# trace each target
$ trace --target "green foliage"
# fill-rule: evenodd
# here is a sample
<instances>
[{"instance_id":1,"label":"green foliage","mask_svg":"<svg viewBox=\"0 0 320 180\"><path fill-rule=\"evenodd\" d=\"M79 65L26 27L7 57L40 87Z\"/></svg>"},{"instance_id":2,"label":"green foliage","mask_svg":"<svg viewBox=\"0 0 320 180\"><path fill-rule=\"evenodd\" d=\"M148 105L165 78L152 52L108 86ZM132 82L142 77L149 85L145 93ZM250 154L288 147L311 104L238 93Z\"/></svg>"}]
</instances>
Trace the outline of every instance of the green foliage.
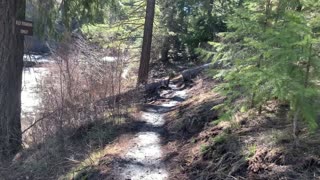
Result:
<instances>
[{"instance_id":1,"label":"green foliage","mask_svg":"<svg viewBox=\"0 0 320 180\"><path fill-rule=\"evenodd\" d=\"M55 38L61 38L62 32L67 31L73 31L76 26L82 26L83 24L100 23L104 22L105 13L111 11L116 12L119 6L118 1L114 0L61 0L63 1L49 0L44 1L42 0L29 0L32 5L34 9L33 15L36 28L36 34L42 36L49 36Z\"/></svg>"},{"instance_id":2,"label":"green foliage","mask_svg":"<svg viewBox=\"0 0 320 180\"><path fill-rule=\"evenodd\" d=\"M135 58L140 56L140 47L142 43L143 31L145 12L146 3L142 0L119 0L119 6L116 14L112 13L105 13L103 17L104 21L96 24L86 24L82 26L81 31L86 35L87 39L96 44L98 44L103 48L108 49L109 52L113 53L121 51L126 52L130 52L131 57ZM157 22L154 23L157 24Z\"/></svg>"},{"instance_id":3,"label":"green foliage","mask_svg":"<svg viewBox=\"0 0 320 180\"><path fill-rule=\"evenodd\" d=\"M238 6L239 0L224 1L204 0L199 1L191 0L160 0L159 4L161 12L160 15L161 19L160 20L163 30L163 45L169 48L170 51L169 56L173 59L181 59L181 55L183 59L194 59L195 55L198 54L196 48L200 47L206 44L207 41L213 40L218 32L226 31L226 25L225 21L228 14L232 13L234 7Z\"/></svg>"},{"instance_id":4,"label":"green foliage","mask_svg":"<svg viewBox=\"0 0 320 180\"><path fill-rule=\"evenodd\" d=\"M222 78L226 82L215 88L230 99L226 105L233 108L227 112L235 112L243 110L243 107L256 107L262 105L267 101L275 99L290 103L291 112L300 112L299 116L306 121L311 129L317 128L316 117L316 109L319 97L319 92L317 82L320 72L319 55L319 26L317 14L319 15L318 10L313 9L310 1L303 1L301 3L289 3L289 1L279 1L279 3L275 3L268 0L251 0L246 2L243 6L235 10L235 13L228 19L227 24L230 31L231 32L220 34L221 44L210 43L214 46L216 51L214 61L223 64L223 69L215 72L214 77ZM238 99L246 99L238 103L233 103Z\"/></svg>"},{"instance_id":5,"label":"green foliage","mask_svg":"<svg viewBox=\"0 0 320 180\"><path fill-rule=\"evenodd\" d=\"M202 154L203 154L207 153L210 149L210 145L202 144L200 148L201 155Z\"/></svg>"},{"instance_id":6,"label":"green foliage","mask_svg":"<svg viewBox=\"0 0 320 180\"><path fill-rule=\"evenodd\" d=\"M247 150L246 154L245 155L245 159L248 160L254 156L256 152L257 148L258 147L254 144L250 145L248 145L246 150Z\"/></svg>"},{"instance_id":7,"label":"green foliage","mask_svg":"<svg viewBox=\"0 0 320 180\"><path fill-rule=\"evenodd\" d=\"M217 144L221 144L225 143L228 139L228 135L227 134L223 132L224 133L221 133L216 136L212 138L212 142L217 145Z\"/></svg>"}]
</instances>

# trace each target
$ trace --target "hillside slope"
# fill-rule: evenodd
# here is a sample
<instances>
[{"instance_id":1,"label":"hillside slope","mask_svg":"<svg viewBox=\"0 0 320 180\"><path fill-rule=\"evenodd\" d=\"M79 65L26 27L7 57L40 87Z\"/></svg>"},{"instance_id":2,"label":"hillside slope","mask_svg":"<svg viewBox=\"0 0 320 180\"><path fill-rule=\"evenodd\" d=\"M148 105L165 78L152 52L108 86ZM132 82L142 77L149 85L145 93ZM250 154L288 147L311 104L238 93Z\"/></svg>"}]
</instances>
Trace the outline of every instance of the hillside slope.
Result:
<instances>
[{"instance_id":1,"label":"hillside slope","mask_svg":"<svg viewBox=\"0 0 320 180\"><path fill-rule=\"evenodd\" d=\"M193 86L189 91L190 98L181 104L180 107L170 113L167 118L166 128L169 134L166 140L165 150L167 154L165 160L170 170L170 179L278 179L316 179L320 178L320 154L318 150L320 145L318 138L320 132L308 133L304 125L300 123L300 143L298 147L294 147L291 122L287 120L287 106L281 104L275 101L270 102L264 107L261 116L254 110L237 114L234 118L226 121L219 120L219 113L212 108L224 102L224 98L212 90L218 82L204 76L194 81Z\"/></svg>"}]
</instances>

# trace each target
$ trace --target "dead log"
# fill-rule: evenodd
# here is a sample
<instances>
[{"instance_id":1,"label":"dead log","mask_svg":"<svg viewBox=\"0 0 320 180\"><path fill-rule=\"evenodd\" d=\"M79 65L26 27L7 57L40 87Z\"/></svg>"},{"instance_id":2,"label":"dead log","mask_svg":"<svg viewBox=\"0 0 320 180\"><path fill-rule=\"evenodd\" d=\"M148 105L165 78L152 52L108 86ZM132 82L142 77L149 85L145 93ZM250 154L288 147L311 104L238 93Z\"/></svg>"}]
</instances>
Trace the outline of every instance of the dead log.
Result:
<instances>
[{"instance_id":1,"label":"dead log","mask_svg":"<svg viewBox=\"0 0 320 180\"><path fill-rule=\"evenodd\" d=\"M134 102L132 101L137 101L143 97L139 95L155 96L159 95L159 90L167 88L169 88L170 78L168 78L162 80L144 85L134 89L128 90L130 91L123 92L114 96L110 96L97 101L95 104L99 106L112 105L115 103L125 103L123 104Z\"/></svg>"},{"instance_id":2,"label":"dead log","mask_svg":"<svg viewBox=\"0 0 320 180\"><path fill-rule=\"evenodd\" d=\"M173 78L172 82L176 83L183 80L184 81L189 81L194 78L198 75L203 71L210 68L217 68L218 65L215 63L209 63L197 67L185 70L179 74L180 78ZM162 80L148 84L147 83L144 87L145 92L148 94L153 94L155 93L162 88L168 88L171 80L172 79L168 78L163 80ZM182 76L182 80L181 78Z\"/></svg>"},{"instance_id":3,"label":"dead log","mask_svg":"<svg viewBox=\"0 0 320 180\"><path fill-rule=\"evenodd\" d=\"M169 88L169 83L170 85L171 78L170 77L166 79L164 79L159 81L144 85L144 88L142 87L130 90L114 96L110 96L99 100L93 103L94 105L99 106L103 106L121 102L130 103L136 98L137 99L141 98L138 95L143 91L148 95L157 95L160 89L165 88ZM216 64L214 63L210 63L190 69L186 70L185 70L179 75L182 76L182 80L186 81L190 81L190 80L198 75L204 70L208 69L209 68L216 68ZM58 111L63 110L63 106L62 108L58 108L51 113L37 120L30 126L23 131L22 134L26 133L26 132L38 123L51 116L58 112ZM181 78L173 78L176 80L171 80L175 82L181 80ZM129 99L132 101L124 101L127 100Z\"/></svg>"},{"instance_id":4,"label":"dead log","mask_svg":"<svg viewBox=\"0 0 320 180\"><path fill-rule=\"evenodd\" d=\"M170 79L171 78L167 78L167 79L162 80L148 84L145 85L144 89L147 94L153 94L155 93L162 88L167 88L169 87Z\"/></svg>"},{"instance_id":5,"label":"dead log","mask_svg":"<svg viewBox=\"0 0 320 180\"><path fill-rule=\"evenodd\" d=\"M119 103L120 101L134 97L138 98L137 95L143 93L147 95L148 96L153 96L158 95L159 91L159 90L163 89L168 88L171 81L170 77L151 83L145 85L114 96L110 96L100 100L95 103L100 104L106 105L107 104ZM203 70L211 68L215 68L217 66L213 63L209 63L197 67L186 70L183 71L180 75L182 78L174 78L173 82L175 83L178 81L189 81L193 78L200 74Z\"/></svg>"},{"instance_id":6,"label":"dead log","mask_svg":"<svg viewBox=\"0 0 320 180\"><path fill-rule=\"evenodd\" d=\"M204 70L211 68L213 68L217 65L214 63L207 63L209 64L204 64L204 65L189 69L183 71L181 74L184 81L189 81L194 78L198 75Z\"/></svg>"}]
</instances>

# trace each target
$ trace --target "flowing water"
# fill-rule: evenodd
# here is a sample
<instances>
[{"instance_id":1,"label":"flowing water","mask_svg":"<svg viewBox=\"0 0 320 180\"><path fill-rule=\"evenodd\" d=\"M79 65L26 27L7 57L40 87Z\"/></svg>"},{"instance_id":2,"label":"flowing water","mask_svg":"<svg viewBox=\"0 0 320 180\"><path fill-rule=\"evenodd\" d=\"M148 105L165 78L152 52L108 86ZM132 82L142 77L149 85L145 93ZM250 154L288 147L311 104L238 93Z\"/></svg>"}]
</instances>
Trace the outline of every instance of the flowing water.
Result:
<instances>
[{"instance_id":1,"label":"flowing water","mask_svg":"<svg viewBox=\"0 0 320 180\"><path fill-rule=\"evenodd\" d=\"M40 66L43 65L53 63L49 56L33 55L24 55L24 61L28 61L30 63L38 64L38 66L32 67L25 67L23 70L22 91L21 95L22 121L22 130L23 130L32 124L36 119L38 114L38 110L40 105L39 86L41 83L48 70L45 66ZM101 59L104 61L109 62L115 62L117 58L108 56ZM123 79L125 75L126 77L129 70L128 68L124 69Z\"/></svg>"},{"instance_id":2,"label":"flowing water","mask_svg":"<svg viewBox=\"0 0 320 180\"><path fill-rule=\"evenodd\" d=\"M22 130L28 127L28 126L32 124L32 122L36 120L40 103L39 88L39 86L41 82L47 71L47 68L43 67L31 67L29 68L25 68L23 69L22 90L21 96L22 120Z\"/></svg>"},{"instance_id":3,"label":"flowing water","mask_svg":"<svg viewBox=\"0 0 320 180\"><path fill-rule=\"evenodd\" d=\"M39 104L40 100L38 90L38 86L40 85L42 77L44 76L46 72L46 68L25 68L23 71L23 75L22 92L21 96L22 100L22 106L23 116L26 115L34 114L34 110Z\"/></svg>"}]
</instances>

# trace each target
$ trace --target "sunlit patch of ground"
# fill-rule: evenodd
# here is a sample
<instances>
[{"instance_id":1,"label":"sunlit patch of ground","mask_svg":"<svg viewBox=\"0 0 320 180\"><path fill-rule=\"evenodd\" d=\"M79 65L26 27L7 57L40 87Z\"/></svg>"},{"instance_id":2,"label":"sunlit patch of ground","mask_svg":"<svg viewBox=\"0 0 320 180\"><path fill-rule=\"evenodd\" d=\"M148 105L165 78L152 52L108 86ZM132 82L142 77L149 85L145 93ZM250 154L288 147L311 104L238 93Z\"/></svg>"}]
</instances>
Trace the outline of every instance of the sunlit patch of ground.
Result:
<instances>
[{"instance_id":1,"label":"sunlit patch of ground","mask_svg":"<svg viewBox=\"0 0 320 180\"><path fill-rule=\"evenodd\" d=\"M217 82L203 77L194 81L194 85L189 92L189 99L181 104L180 106L168 114L166 128L169 134L165 142L164 151L166 161L169 171L169 179L179 180L200 179L293 179L319 179L320 175L320 153L315 149L319 149L319 142L318 138L320 131L309 133L304 123L299 124L300 129L299 133L300 143L298 147L294 148L292 136L292 125L286 113L286 107L275 101L271 101L264 105L260 116L257 110L250 110L246 112L239 112L231 119L227 121L222 121L219 117L219 113L214 110L213 107L224 102L224 98L212 90Z\"/></svg>"},{"instance_id":2,"label":"sunlit patch of ground","mask_svg":"<svg viewBox=\"0 0 320 180\"><path fill-rule=\"evenodd\" d=\"M116 157L120 156L120 154L126 151L131 144L130 137L129 135L123 135L120 137L111 144L108 145L104 148L95 152L88 154L87 158L82 161L72 160L74 159L68 159L69 161L73 161L77 165L65 175L61 176L60 179L80 179L87 178L91 176L97 176L96 173L102 174L106 174L110 172L109 162L110 163L112 163L113 158Z\"/></svg>"}]
</instances>

